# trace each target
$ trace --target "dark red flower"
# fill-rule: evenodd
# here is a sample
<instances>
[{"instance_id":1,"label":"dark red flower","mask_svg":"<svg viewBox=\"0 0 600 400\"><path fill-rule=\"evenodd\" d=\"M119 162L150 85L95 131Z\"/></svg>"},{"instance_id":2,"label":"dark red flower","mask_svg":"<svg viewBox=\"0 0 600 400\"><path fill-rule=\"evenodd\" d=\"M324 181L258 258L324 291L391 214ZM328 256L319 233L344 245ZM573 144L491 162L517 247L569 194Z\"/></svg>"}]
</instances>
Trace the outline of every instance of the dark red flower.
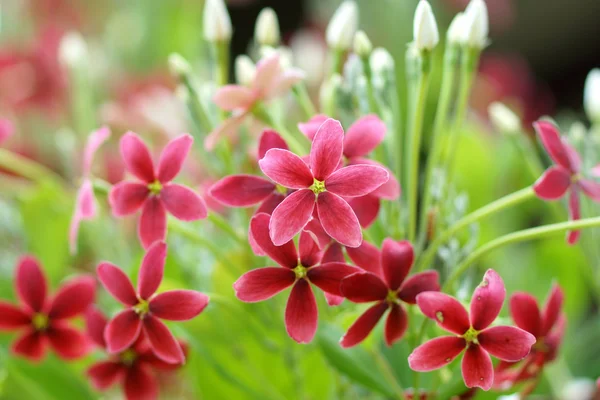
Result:
<instances>
[{"instance_id":1,"label":"dark red flower","mask_svg":"<svg viewBox=\"0 0 600 400\"><path fill-rule=\"evenodd\" d=\"M475 290L471 301L470 314L456 298L439 292L425 292L417 296L417 304L425 316L434 320L442 328L454 334L453 336L446 336L433 339L417 347L408 358L410 368L416 371L423 372L439 369L453 361L458 355L464 352L462 360L462 375L466 386L470 388L477 387L487 391L491 388L494 380L494 372L490 354L504 361L516 362L527 356L536 340L532 334L519 328L510 326L490 326L498 316L505 298L505 288L501 277L494 271L490 269L486 273L481 284Z\"/></svg>"},{"instance_id":2,"label":"dark red flower","mask_svg":"<svg viewBox=\"0 0 600 400\"><path fill-rule=\"evenodd\" d=\"M76 359L85 355L89 348L85 335L73 328L67 321L83 313L94 300L95 294L95 282L92 277L86 276L74 278L63 284L51 299L47 294L47 281L39 263L36 259L30 256L21 258L16 269L15 290L22 305L17 306L4 302L0 302L0 330L9 331L22 331L21 336L12 344L12 352L34 361L40 360L45 356L47 344L51 346L58 356L66 360Z\"/></svg>"},{"instance_id":3,"label":"dark red flower","mask_svg":"<svg viewBox=\"0 0 600 400\"><path fill-rule=\"evenodd\" d=\"M155 294L163 278L164 268L167 250L167 245L163 242L156 242L148 250L142 261L139 272L137 294L129 279L118 266L105 262L101 263L97 269L98 276L105 289L128 308L117 314L108 324L104 334L107 345L107 350L111 353L119 353L130 347L139 338L141 331L147 337L154 353L165 362L176 364L184 362L184 353L166 325L160 320L183 321L192 319L201 313L208 304L210 298L202 293L190 290L173 290L161 293Z\"/></svg>"},{"instance_id":4,"label":"dark red flower","mask_svg":"<svg viewBox=\"0 0 600 400\"><path fill-rule=\"evenodd\" d=\"M182 135L169 142L161 153L157 168L155 168L149 150L140 138L134 132L128 132L122 137L120 142L121 152L127 170L138 178L140 182L124 181L114 186L110 192L109 201L114 215L119 217L131 214L142 208L138 229L138 235L144 248L148 248L154 241L165 240L167 227L167 211L176 218L185 221L204 219L207 215L207 209L203 200L197 193L185 186L171 182L180 171L193 143L193 138L189 135Z\"/></svg>"},{"instance_id":5,"label":"dark red flower","mask_svg":"<svg viewBox=\"0 0 600 400\"><path fill-rule=\"evenodd\" d=\"M404 334L408 324L407 314L401 303L415 304L417 295L426 291L440 291L438 271L427 271L416 274L407 279L414 260L413 246L407 241L398 242L388 238L383 243L380 260L375 260L374 264L381 267L381 276L370 272L357 273L342 279L341 290L343 296L352 302L361 303L375 302L375 304L365 311L354 323L340 341L341 347L352 347L363 341L370 333L386 311L389 310L385 328L385 339L388 346L401 339Z\"/></svg>"},{"instance_id":6,"label":"dark red flower","mask_svg":"<svg viewBox=\"0 0 600 400\"><path fill-rule=\"evenodd\" d=\"M255 302L267 300L292 285L292 290L286 306L285 319L286 328L290 337L300 343L309 343L313 338L317 329L318 317L318 310L311 283L327 293L341 297L340 282L344 277L357 271L355 267L339 262L320 264L321 254L320 248L309 233L304 232L300 235L298 252L293 241L289 241L280 246L274 246L269 234L269 215L260 212L252 218L250 227L255 241L265 254L278 263L280 267L268 267L251 270L240 277L234 284L236 295L239 299L245 302Z\"/></svg>"}]
</instances>

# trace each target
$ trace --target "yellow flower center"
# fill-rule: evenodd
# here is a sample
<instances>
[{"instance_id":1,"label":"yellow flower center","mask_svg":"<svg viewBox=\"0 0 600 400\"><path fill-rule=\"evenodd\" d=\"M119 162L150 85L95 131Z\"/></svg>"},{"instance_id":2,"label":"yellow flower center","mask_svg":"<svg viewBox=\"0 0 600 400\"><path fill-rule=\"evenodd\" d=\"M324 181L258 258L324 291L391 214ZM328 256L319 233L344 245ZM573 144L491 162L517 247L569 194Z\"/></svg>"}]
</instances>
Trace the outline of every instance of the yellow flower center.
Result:
<instances>
[{"instance_id":1,"label":"yellow flower center","mask_svg":"<svg viewBox=\"0 0 600 400\"><path fill-rule=\"evenodd\" d=\"M307 274L307 268L301 265L299 265L293 269L294 272L296 276L296 279L302 279L306 278Z\"/></svg>"},{"instance_id":2,"label":"yellow flower center","mask_svg":"<svg viewBox=\"0 0 600 400\"><path fill-rule=\"evenodd\" d=\"M390 304L397 303L398 301L397 293L395 291L391 290L389 290L387 295L386 298L386 302Z\"/></svg>"},{"instance_id":3,"label":"yellow flower center","mask_svg":"<svg viewBox=\"0 0 600 400\"><path fill-rule=\"evenodd\" d=\"M119 358L122 363L128 366L130 366L133 364L137 357L137 355L135 351L131 349L128 349L123 352L119 354Z\"/></svg>"},{"instance_id":4,"label":"yellow flower center","mask_svg":"<svg viewBox=\"0 0 600 400\"><path fill-rule=\"evenodd\" d=\"M157 180L154 181L147 186L149 190L152 194L157 195L161 192L162 188L163 188L161 183Z\"/></svg>"},{"instance_id":5,"label":"yellow flower center","mask_svg":"<svg viewBox=\"0 0 600 400\"><path fill-rule=\"evenodd\" d=\"M139 303L137 305L133 306L133 310L140 316L140 318L144 317L149 311L149 302L143 299L139 299Z\"/></svg>"},{"instance_id":6,"label":"yellow flower center","mask_svg":"<svg viewBox=\"0 0 600 400\"><path fill-rule=\"evenodd\" d=\"M470 343L479 344L477 337L480 332L476 330L472 327L468 328L470 329L462 336L470 345Z\"/></svg>"},{"instance_id":7,"label":"yellow flower center","mask_svg":"<svg viewBox=\"0 0 600 400\"><path fill-rule=\"evenodd\" d=\"M314 181L313 185L311 185L309 189L311 190L317 195L321 193L326 191L325 184L323 181L319 181L316 179L314 179Z\"/></svg>"},{"instance_id":8,"label":"yellow flower center","mask_svg":"<svg viewBox=\"0 0 600 400\"><path fill-rule=\"evenodd\" d=\"M49 319L47 315L40 313L35 313L32 317L32 323L36 331L41 331L45 330L48 326L49 322Z\"/></svg>"}]
</instances>

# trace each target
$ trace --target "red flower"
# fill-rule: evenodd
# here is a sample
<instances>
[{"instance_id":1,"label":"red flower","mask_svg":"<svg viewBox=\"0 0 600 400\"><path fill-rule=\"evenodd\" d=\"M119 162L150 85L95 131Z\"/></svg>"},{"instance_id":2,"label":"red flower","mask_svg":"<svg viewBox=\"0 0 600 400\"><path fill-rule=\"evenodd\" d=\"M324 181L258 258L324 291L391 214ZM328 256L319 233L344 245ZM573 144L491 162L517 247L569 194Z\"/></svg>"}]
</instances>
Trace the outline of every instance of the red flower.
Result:
<instances>
[{"instance_id":1,"label":"red flower","mask_svg":"<svg viewBox=\"0 0 600 400\"><path fill-rule=\"evenodd\" d=\"M478 387L488 391L494 382L494 372L490 354L504 361L519 361L527 356L536 340L533 335L519 328L510 326L489 326L497 318L505 298L505 288L501 277L494 271L490 269L486 273L482 282L475 290L471 302L470 313L466 311L460 302L453 297L440 292L427 292L417 295L417 303L422 312L429 318L434 319L439 326L455 335L436 338L429 341L416 348L408 358L410 368L416 371L423 372L435 370L447 365L463 352L462 365L462 374L466 387Z\"/></svg>"},{"instance_id":2,"label":"red flower","mask_svg":"<svg viewBox=\"0 0 600 400\"><path fill-rule=\"evenodd\" d=\"M365 311L354 323L340 341L341 346L345 348L355 346L364 340L370 333L386 311L390 310L386 320L385 333L385 339L388 346L401 339L404 334L408 324L407 315L401 303L415 304L417 295L426 291L440 291L438 271L427 271L418 273L407 279L414 260L413 246L407 241L397 242L387 237L383 243L379 264L382 271L381 276L370 272L357 273L343 279L341 285L341 294L352 302L361 303L375 302L375 304Z\"/></svg>"},{"instance_id":3,"label":"red flower","mask_svg":"<svg viewBox=\"0 0 600 400\"><path fill-rule=\"evenodd\" d=\"M97 269L98 277L105 288L114 297L129 308L120 312L109 322L104 334L108 351L112 353L119 353L130 347L138 338L143 331L156 355L166 362L175 364L184 362L184 354L181 348L165 324L160 320L183 321L192 319L201 313L207 305L209 300L208 296L196 291L186 290L174 290L154 295L162 280L167 250L165 242L156 242L148 250L143 259L139 274L137 294L128 277L115 265L105 262L100 264Z\"/></svg>"},{"instance_id":4,"label":"red flower","mask_svg":"<svg viewBox=\"0 0 600 400\"><path fill-rule=\"evenodd\" d=\"M344 134L340 122L329 119L322 124L313 141L308 165L298 156L286 150L274 149L267 151L265 157L258 162L262 172L277 183L287 188L297 190L286 198L273 212L270 225L270 235L275 245L282 245L294 237L307 224L316 208L320 222L327 233L338 242L350 247L358 247L362 241L362 231L355 213L343 197L359 197L370 193L389 180L389 174L385 169L378 166L368 165L354 165L337 169L342 157Z\"/></svg>"},{"instance_id":5,"label":"red flower","mask_svg":"<svg viewBox=\"0 0 600 400\"><path fill-rule=\"evenodd\" d=\"M169 364L155 356L144 335L140 335L136 341L128 348L118 354L111 356L108 360L95 363L87 370L87 374L96 390L105 390L117 383L121 383L127 400L134 400L141 399L148 400L158 398L158 383L153 371L171 371L180 368L182 364ZM101 312L91 306L86 313L86 325L89 338L99 347L106 350L107 346L104 336L107 320Z\"/></svg>"},{"instance_id":6,"label":"red flower","mask_svg":"<svg viewBox=\"0 0 600 400\"><path fill-rule=\"evenodd\" d=\"M340 296L340 281L346 276L356 272L356 268L344 263L334 262L320 265L321 253L318 245L307 232L301 233L299 241L299 255L293 240L289 241L280 246L275 246L269 235L269 215L261 213L252 218L250 227L254 238L258 246L272 259L281 266L255 269L244 274L233 284L237 297L244 302L256 302L268 299L289 287L293 286L286 308L285 317L286 328L290 337L300 343L309 343L313 338L317 329L318 317L317 305L310 283L315 285L325 292Z\"/></svg>"},{"instance_id":7,"label":"red flower","mask_svg":"<svg viewBox=\"0 0 600 400\"><path fill-rule=\"evenodd\" d=\"M494 386L504 389L521 382L534 378L540 374L544 366L555 359L564 334L565 324L565 318L562 308L564 295L559 285L553 285L543 310L541 311L535 298L528 293L518 292L512 295L510 301L510 310L514 321L517 326L535 336L536 342L527 358L517 363L511 362L501 362L496 368Z\"/></svg>"},{"instance_id":8,"label":"red flower","mask_svg":"<svg viewBox=\"0 0 600 400\"><path fill-rule=\"evenodd\" d=\"M67 360L75 359L84 356L88 349L88 343L85 336L73 328L67 321L83 313L93 301L95 296L95 283L93 278L88 276L74 278L63 285L51 300L47 295L47 282L40 265L36 259L30 256L25 256L19 261L16 271L15 290L21 302L21 307L4 302L0 302L0 330L23 330L22 334L12 346L12 352L34 361L40 360L44 357L48 342L60 358Z\"/></svg>"},{"instance_id":9,"label":"red flower","mask_svg":"<svg viewBox=\"0 0 600 400\"><path fill-rule=\"evenodd\" d=\"M534 189L537 196L544 200L558 200L570 191L569 198L569 212L571 221L581 218L579 194L581 191L596 202L600 202L600 184L592 180L583 178L581 168L581 160L578 153L560 137L558 129L551 123L544 121L537 121L534 126L544 147L555 164L546 170L542 176L535 182ZM570 245L576 243L580 235L580 231L570 231L567 240Z\"/></svg>"},{"instance_id":10,"label":"red flower","mask_svg":"<svg viewBox=\"0 0 600 400\"><path fill-rule=\"evenodd\" d=\"M134 132L128 132L122 137L120 142L121 152L127 170L137 177L141 182L124 181L114 186L110 192L109 201L115 216L122 216L130 214L142 208L138 229L138 235L144 248L148 248L151 244L166 237L167 211L176 218L185 221L204 219L207 215L207 208L201 197L192 190L182 185L171 182L180 171L193 143L193 138L189 135L182 135L170 141L163 150L156 170L148 149L141 139Z\"/></svg>"}]
</instances>

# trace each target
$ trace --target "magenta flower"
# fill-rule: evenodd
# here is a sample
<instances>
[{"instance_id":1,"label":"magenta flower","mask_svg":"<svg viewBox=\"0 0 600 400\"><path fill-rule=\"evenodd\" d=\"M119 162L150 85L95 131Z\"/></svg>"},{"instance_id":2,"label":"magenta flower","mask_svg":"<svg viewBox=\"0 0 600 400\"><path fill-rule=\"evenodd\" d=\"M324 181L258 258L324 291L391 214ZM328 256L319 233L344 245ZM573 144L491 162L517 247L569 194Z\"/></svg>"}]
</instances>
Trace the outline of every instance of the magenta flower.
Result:
<instances>
[{"instance_id":1,"label":"magenta flower","mask_svg":"<svg viewBox=\"0 0 600 400\"><path fill-rule=\"evenodd\" d=\"M494 372L490 354L504 361L519 361L527 356L536 340L532 334L519 328L510 326L490 326L498 316L505 298L505 287L501 278L494 270L488 269L481 284L475 289L471 302L469 313L458 300L446 294L437 292L427 292L419 294L416 300L420 309L427 317L435 320L440 327L454 335L433 339L417 347L408 358L410 368L416 371L423 372L439 369L453 361L458 355L464 352L462 360L462 376L467 388L478 387L486 391L490 389L494 380Z\"/></svg>"},{"instance_id":2,"label":"magenta flower","mask_svg":"<svg viewBox=\"0 0 600 400\"><path fill-rule=\"evenodd\" d=\"M88 139L84 150L83 159L83 181L77 193L74 213L71 220L69 232L69 241L71 254L76 254L77 238L81 221L86 220L91 220L96 217L97 211L95 197L91 180L91 169L94 155L98 149L110 136L110 131L108 127L102 127L91 134Z\"/></svg>"},{"instance_id":3,"label":"magenta flower","mask_svg":"<svg viewBox=\"0 0 600 400\"><path fill-rule=\"evenodd\" d=\"M378 275L371 272L356 273L343 279L341 285L342 295L352 302L361 303L376 303L365 311L353 324L339 342L345 348L355 346L364 340L370 333L386 311L389 310L385 328L385 340L388 346L402 338L408 325L408 320L406 312L401 302L409 304L415 304L417 295L427 291L440 291L438 271L427 271L416 274L407 279L414 260L413 246L407 241L397 242L387 237L383 243L380 260L373 260L377 267L381 266L382 274Z\"/></svg>"},{"instance_id":4,"label":"magenta flower","mask_svg":"<svg viewBox=\"0 0 600 400\"><path fill-rule=\"evenodd\" d=\"M188 187L171 182L180 171L193 143L193 138L189 135L182 135L170 141L162 152L156 170L148 149L141 139L134 132L128 132L120 140L121 153L127 170L139 179L139 182L124 181L114 186L110 192L109 201L114 215L118 217L131 214L142 208L138 229L138 235L144 248L148 248L153 242L165 239L167 227L167 211L179 220L188 221L202 219L207 216L207 209L203 199L196 193Z\"/></svg>"},{"instance_id":5,"label":"magenta flower","mask_svg":"<svg viewBox=\"0 0 600 400\"><path fill-rule=\"evenodd\" d=\"M8 119L0 119L0 144L1 144L6 140L13 135L14 131L14 124Z\"/></svg>"},{"instance_id":6,"label":"magenta flower","mask_svg":"<svg viewBox=\"0 0 600 400\"><path fill-rule=\"evenodd\" d=\"M173 290L158 294L155 294L163 278L164 268L167 250L167 245L163 242L156 242L148 250L143 259L139 274L137 294L128 277L115 265L105 262L101 263L97 268L98 277L107 291L128 308L119 313L108 323L104 335L109 353L119 353L130 347L138 339L141 331L148 338L151 347L156 356L168 363L176 364L184 362L184 354L181 348L167 327L161 320L182 321L192 319L201 313L208 304L210 298L202 293L190 290Z\"/></svg>"},{"instance_id":7,"label":"magenta flower","mask_svg":"<svg viewBox=\"0 0 600 400\"><path fill-rule=\"evenodd\" d=\"M70 325L67 321L83 313L94 300L95 294L95 282L92 277L84 276L74 278L62 285L55 295L50 299L47 294L47 281L39 263L36 259L30 256L21 257L16 269L15 290L22 305L18 306L0 301L0 331L22 331L22 333L12 346L12 352L34 361L41 360L45 354L48 343L60 358L67 360L79 358L85 355L89 348L86 337Z\"/></svg>"},{"instance_id":8,"label":"magenta flower","mask_svg":"<svg viewBox=\"0 0 600 400\"><path fill-rule=\"evenodd\" d=\"M307 232L301 233L299 241L299 255L293 241L289 241L280 246L274 245L269 234L269 215L262 213L254 216L251 221L251 231L258 246L272 259L279 264L279 267L269 267L252 270L241 276L234 284L236 295L239 299L245 302L255 302L267 300L292 285L292 290L287 303L285 314L285 322L288 335L298 343L309 343L313 338L317 329L318 317L318 310L311 283L327 293L340 296L340 282L344 277L357 271L357 269L344 263L336 262L320 264L321 252L318 245Z\"/></svg>"},{"instance_id":9,"label":"magenta flower","mask_svg":"<svg viewBox=\"0 0 600 400\"><path fill-rule=\"evenodd\" d=\"M581 217L579 195L581 191L595 202L600 202L600 184L592 180L583 178L581 168L581 160L577 151L562 139L558 130L554 125L546 121L537 121L534 126L544 147L555 164L547 169L544 173L534 184L534 190L537 196L544 200L555 200L559 199L569 192L568 208L571 221ZM581 231L569 231L566 242L573 244L577 242Z\"/></svg>"},{"instance_id":10,"label":"magenta flower","mask_svg":"<svg viewBox=\"0 0 600 400\"><path fill-rule=\"evenodd\" d=\"M343 197L357 197L369 194L389 180L389 173L383 168L371 165L354 165L337 169L342 157L344 134L340 123L330 118L322 124L313 141L308 165L298 156L288 151L280 149L270 149L259 163L261 170L271 179L284 187L297 190L288 196L273 212L270 225L270 234L274 244L278 246L290 240L305 227L316 209L319 220L327 234L340 243L349 247L358 247L362 241L362 231L355 213Z\"/></svg>"},{"instance_id":11,"label":"magenta flower","mask_svg":"<svg viewBox=\"0 0 600 400\"><path fill-rule=\"evenodd\" d=\"M278 55L274 54L265 58L258 63L254 78L248 86L240 85L227 85L218 89L214 96L213 100L221 109L232 112L232 116L225 121L205 138L205 147L211 151L222 136L233 136L246 118L259 103L267 102L286 93L293 86L304 78L304 74L300 69L291 68L284 70L281 65Z\"/></svg>"}]
</instances>

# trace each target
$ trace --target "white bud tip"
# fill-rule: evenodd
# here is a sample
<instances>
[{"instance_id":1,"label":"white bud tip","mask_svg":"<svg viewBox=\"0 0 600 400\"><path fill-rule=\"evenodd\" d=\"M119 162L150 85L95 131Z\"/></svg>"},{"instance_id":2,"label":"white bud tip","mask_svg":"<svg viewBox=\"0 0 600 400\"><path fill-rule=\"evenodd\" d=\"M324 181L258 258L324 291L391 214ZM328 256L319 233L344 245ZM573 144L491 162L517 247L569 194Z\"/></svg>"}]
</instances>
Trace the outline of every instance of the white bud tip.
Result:
<instances>
[{"instance_id":1,"label":"white bud tip","mask_svg":"<svg viewBox=\"0 0 600 400\"><path fill-rule=\"evenodd\" d=\"M351 48L353 40L358 24L358 8L356 4L353 0L345 0L338 8L335 12L330 21L326 31L326 40L329 47L338 50L347 50Z\"/></svg>"},{"instance_id":2,"label":"white bud tip","mask_svg":"<svg viewBox=\"0 0 600 400\"><path fill-rule=\"evenodd\" d=\"M378 74L384 71L389 71L394 69L394 60L390 53L386 49L378 47L371 52L370 61L371 67L374 73Z\"/></svg>"},{"instance_id":3,"label":"white bud tip","mask_svg":"<svg viewBox=\"0 0 600 400\"><path fill-rule=\"evenodd\" d=\"M431 50L439 43L439 34L438 29L432 9L427 0L420 0L416 9L413 26L413 32L414 44L419 51L427 50Z\"/></svg>"},{"instance_id":4,"label":"white bud tip","mask_svg":"<svg viewBox=\"0 0 600 400\"><path fill-rule=\"evenodd\" d=\"M464 35L463 30L464 32L466 22L465 20L464 13L461 12L456 15L450 24L447 32L446 39L448 43L452 45L456 45L462 43Z\"/></svg>"},{"instance_id":5,"label":"white bud tip","mask_svg":"<svg viewBox=\"0 0 600 400\"><path fill-rule=\"evenodd\" d=\"M88 56L87 46L83 37L78 32L70 32L65 34L60 43L59 48L59 60L61 64L70 67L74 67L80 65Z\"/></svg>"},{"instance_id":6,"label":"white bud tip","mask_svg":"<svg viewBox=\"0 0 600 400\"><path fill-rule=\"evenodd\" d=\"M584 107L589 120L596 124L600 124L600 68L592 69L586 78L584 90Z\"/></svg>"},{"instance_id":7,"label":"white bud tip","mask_svg":"<svg viewBox=\"0 0 600 400\"><path fill-rule=\"evenodd\" d=\"M493 102L488 108L488 112L490 120L495 129L502 133L513 134L521 132L521 123L520 119L512 110L502 103L498 102Z\"/></svg>"},{"instance_id":8,"label":"white bud tip","mask_svg":"<svg viewBox=\"0 0 600 400\"><path fill-rule=\"evenodd\" d=\"M265 46L277 46L280 40L280 30L277 15L273 9L268 7L262 9L257 18L255 29L255 39L258 44Z\"/></svg>"},{"instance_id":9,"label":"white bud tip","mask_svg":"<svg viewBox=\"0 0 600 400\"><path fill-rule=\"evenodd\" d=\"M173 53L169 56L168 61L169 69L174 76L179 77L183 75L191 73L191 67L187 60L177 53Z\"/></svg>"},{"instance_id":10,"label":"white bud tip","mask_svg":"<svg viewBox=\"0 0 600 400\"><path fill-rule=\"evenodd\" d=\"M235 61L235 73L236 81L241 85L249 86L253 80L255 76L256 72L256 68L254 64L250 58L246 55L242 54L237 57Z\"/></svg>"},{"instance_id":11,"label":"white bud tip","mask_svg":"<svg viewBox=\"0 0 600 400\"><path fill-rule=\"evenodd\" d=\"M488 11L484 0L471 0L464 13L464 28L462 31L463 36L462 40L462 44L474 48L483 49L488 43L489 28Z\"/></svg>"},{"instance_id":12,"label":"white bud tip","mask_svg":"<svg viewBox=\"0 0 600 400\"><path fill-rule=\"evenodd\" d=\"M211 42L215 42L230 41L232 34L232 26L229 14L223 0L206 0L203 15L203 21L204 35L205 39Z\"/></svg>"},{"instance_id":13,"label":"white bud tip","mask_svg":"<svg viewBox=\"0 0 600 400\"><path fill-rule=\"evenodd\" d=\"M371 53L373 49L372 44L365 32L360 29L354 36L353 48L355 53L361 57L368 57Z\"/></svg>"}]
</instances>

